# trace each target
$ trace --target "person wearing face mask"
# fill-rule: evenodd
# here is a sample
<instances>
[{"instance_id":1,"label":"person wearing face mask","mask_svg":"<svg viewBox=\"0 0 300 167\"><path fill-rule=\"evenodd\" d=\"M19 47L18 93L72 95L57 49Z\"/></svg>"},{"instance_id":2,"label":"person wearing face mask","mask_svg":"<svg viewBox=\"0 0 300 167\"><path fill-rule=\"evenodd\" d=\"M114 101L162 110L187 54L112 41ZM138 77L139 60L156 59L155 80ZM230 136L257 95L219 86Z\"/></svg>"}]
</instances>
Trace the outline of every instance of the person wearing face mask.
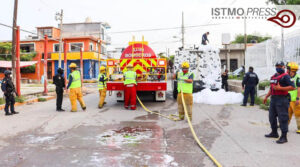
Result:
<instances>
[{"instance_id":1,"label":"person wearing face mask","mask_svg":"<svg viewBox=\"0 0 300 167\"><path fill-rule=\"evenodd\" d=\"M65 86L65 80L63 76L63 74L64 70L62 68L58 68L57 73L53 78L53 84L55 84L56 88L57 99L56 102L56 111L61 112L61 111L65 111L63 108L62 110L63 95L64 90Z\"/></svg>"},{"instance_id":2,"label":"person wearing face mask","mask_svg":"<svg viewBox=\"0 0 300 167\"><path fill-rule=\"evenodd\" d=\"M184 98L189 118L192 120L192 113L193 97L192 92L193 94L193 82L194 74L189 72L189 63L187 62L183 62L181 66L182 68L182 72L178 72L177 75L173 76L174 79L177 78L178 84L177 88L178 92L177 100L178 106L179 118L180 120L184 120L184 109L182 101L181 92L183 93Z\"/></svg>"},{"instance_id":3,"label":"person wearing face mask","mask_svg":"<svg viewBox=\"0 0 300 167\"><path fill-rule=\"evenodd\" d=\"M294 83L296 90L289 91L290 97L289 113L289 124L294 113L295 117L297 126L297 130L296 133L300 134L300 104L299 100L300 96L300 75L297 74L298 69L299 67L297 63L295 62L290 62L289 64L288 62L287 69L288 73L292 79L291 79Z\"/></svg>"},{"instance_id":4,"label":"person wearing face mask","mask_svg":"<svg viewBox=\"0 0 300 167\"><path fill-rule=\"evenodd\" d=\"M271 98L269 110L269 120L271 127L271 133L265 135L265 137L270 138L278 138L279 136L277 130L278 129L277 118L277 116L280 124L281 133L282 132L280 137L276 142L276 143L281 144L288 142L287 138L288 128L289 115L288 110L289 107L288 92L294 90L294 84L291 80L290 76L286 73L285 72L285 67L284 62L281 61L276 63L276 69L277 73L276 73L271 77L270 84L270 89L267 95L265 96L264 103L265 104L269 96L271 96Z\"/></svg>"},{"instance_id":5,"label":"person wearing face mask","mask_svg":"<svg viewBox=\"0 0 300 167\"><path fill-rule=\"evenodd\" d=\"M14 108L15 100L15 93L18 97L17 91L16 93L15 87L12 81L11 75L11 71L7 70L4 73L5 76L2 82L1 87L2 91L4 92L5 100L5 109L4 107L5 115L7 116L15 114L18 114L18 112L16 112ZM10 113L9 111L9 106L11 111Z\"/></svg>"}]
</instances>

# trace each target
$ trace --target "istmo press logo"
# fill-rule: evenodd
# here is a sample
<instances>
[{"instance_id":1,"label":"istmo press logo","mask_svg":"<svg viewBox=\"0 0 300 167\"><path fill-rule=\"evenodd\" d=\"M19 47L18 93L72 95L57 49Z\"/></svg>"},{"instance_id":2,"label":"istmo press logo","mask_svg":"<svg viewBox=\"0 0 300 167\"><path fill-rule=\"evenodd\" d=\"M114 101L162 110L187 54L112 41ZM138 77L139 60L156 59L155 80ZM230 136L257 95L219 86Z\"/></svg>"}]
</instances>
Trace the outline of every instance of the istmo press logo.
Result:
<instances>
[{"instance_id":1,"label":"istmo press logo","mask_svg":"<svg viewBox=\"0 0 300 167\"><path fill-rule=\"evenodd\" d=\"M296 20L300 20L300 5L278 5L274 7L261 7L237 8L233 7L227 8L223 7L221 8L211 8L211 11L212 19L263 19L267 21L270 21L284 28L289 28L293 26L296 22Z\"/></svg>"}]
</instances>

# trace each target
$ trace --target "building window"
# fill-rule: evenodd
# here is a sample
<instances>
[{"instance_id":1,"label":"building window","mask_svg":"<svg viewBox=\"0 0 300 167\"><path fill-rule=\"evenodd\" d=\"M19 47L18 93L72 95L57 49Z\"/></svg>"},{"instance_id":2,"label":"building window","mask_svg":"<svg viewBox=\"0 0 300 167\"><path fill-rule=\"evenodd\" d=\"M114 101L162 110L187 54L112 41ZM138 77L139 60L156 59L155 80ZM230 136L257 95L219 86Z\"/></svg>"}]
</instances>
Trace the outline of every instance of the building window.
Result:
<instances>
[{"instance_id":1,"label":"building window","mask_svg":"<svg viewBox=\"0 0 300 167\"><path fill-rule=\"evenodd\" d=\"M59 52L59 44L53 44L53 52ZM64 46L62 44L62 48L61 52L65 51L64 50Z\"/></svg>"},{"instance_id":2,"label":"building window","mask_svg":"<svg viewBox=\"0 0 300 167\"><path fill-rule=\"evenodd\" d=\"M26 44L20 44L20 48L21 52L29 53L30 52L34 52L35 51L34 47L34 43L30 43Z\"/></svg>"},{"instance_id":3,"label":"building window","mask_svg":"<svg viewBox=\"0 0 300 167\"><path fill-rule=\"evenodd\" d=\"M89 46L90 51L93 51L93 43L90 43Z\"/></svg>"},{"instance_id":4,"label":"building window","mask_svg":"<svg viewBox=\"0 0 300 167\"><path fill-rule=\"evenodd\" d=\"M38 32L39 30L39 35L42 39L44 36L45 35L46 35L50 38L52 38L52 29L39 29Z\"/></svg>"},{"instance_id":5,"label":"building window","mask_svg":"<svg viewBox=\"0 0 300 167\"><path fill-rule=\"evenodd\" d=\"M79 52L81 47L82 49L83 47L83 43L70 43L70 51L73 52Z\"/></svg>"}]
</instances>

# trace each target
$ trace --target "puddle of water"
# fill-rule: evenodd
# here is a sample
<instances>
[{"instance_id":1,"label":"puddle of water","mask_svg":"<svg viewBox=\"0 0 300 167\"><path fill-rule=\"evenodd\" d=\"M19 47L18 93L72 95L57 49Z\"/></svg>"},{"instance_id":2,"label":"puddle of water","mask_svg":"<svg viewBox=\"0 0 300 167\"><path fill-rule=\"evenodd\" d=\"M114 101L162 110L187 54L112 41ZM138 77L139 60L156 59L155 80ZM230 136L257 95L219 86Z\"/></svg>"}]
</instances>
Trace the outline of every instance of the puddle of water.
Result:
<instances>
[{"instance_id":1,"label":"puddle of water","mask_svg":"<svg viewBox=\"0 0 300 167\"><path fill-rule=\"evenodd\" d=\"M151 129L144 128L138 127L124 127L124 128L116 130L110 130L96 136L97 140L97 143L107 146L114 146L118 148L121 148L122 145L127 144L138 144L142 142L142 140L146 139L150 139L153 134L151 130Z\"/></svg>"}]
</instances>

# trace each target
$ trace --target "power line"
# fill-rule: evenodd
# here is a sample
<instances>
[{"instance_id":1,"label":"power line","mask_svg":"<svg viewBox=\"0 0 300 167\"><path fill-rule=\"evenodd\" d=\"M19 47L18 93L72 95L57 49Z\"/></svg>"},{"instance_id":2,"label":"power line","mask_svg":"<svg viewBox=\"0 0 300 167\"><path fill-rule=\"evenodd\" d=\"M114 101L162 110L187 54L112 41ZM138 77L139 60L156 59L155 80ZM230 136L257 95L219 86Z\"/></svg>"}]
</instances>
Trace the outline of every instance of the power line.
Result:
<instances>
[{"instance_id":1,"label":"power line","mask_svg":"<svg viewBox=\"0 0 300 167\"><path fill-rule=\"evenodd\" d=\"M108 32L108 34L115 34L124 33L139 32L155 31L169 30L174 29L180 29L183 27L171 27L167 28L157 28L149 29L133 30L122 31L114 32ZM217 23L215 24L207 24L199 25L185 26L185 28L192 28L201 27L208 26L212 26L224 24L226 23Z\"/></svg>"},{"instance_id":2,"label":"power line","mask_svg":"<svg viewBox=\"0 0 300 167\"><path fill-rule=\"evenodd\" d=\"M39 37L44 38L44 36L42 35L40 35L36 33L26 30L22 29L19 30L21 31L35 35L37 35ZM0 23L0 25L5 26L3 27L7 27L13 29L13 27L2 23ZM81 48L81 47L74 45L73 46L70 42L69 45L77 48ZM51 38L51 40L59 42L59 40Z\"/></svg>"}]
</instances>

